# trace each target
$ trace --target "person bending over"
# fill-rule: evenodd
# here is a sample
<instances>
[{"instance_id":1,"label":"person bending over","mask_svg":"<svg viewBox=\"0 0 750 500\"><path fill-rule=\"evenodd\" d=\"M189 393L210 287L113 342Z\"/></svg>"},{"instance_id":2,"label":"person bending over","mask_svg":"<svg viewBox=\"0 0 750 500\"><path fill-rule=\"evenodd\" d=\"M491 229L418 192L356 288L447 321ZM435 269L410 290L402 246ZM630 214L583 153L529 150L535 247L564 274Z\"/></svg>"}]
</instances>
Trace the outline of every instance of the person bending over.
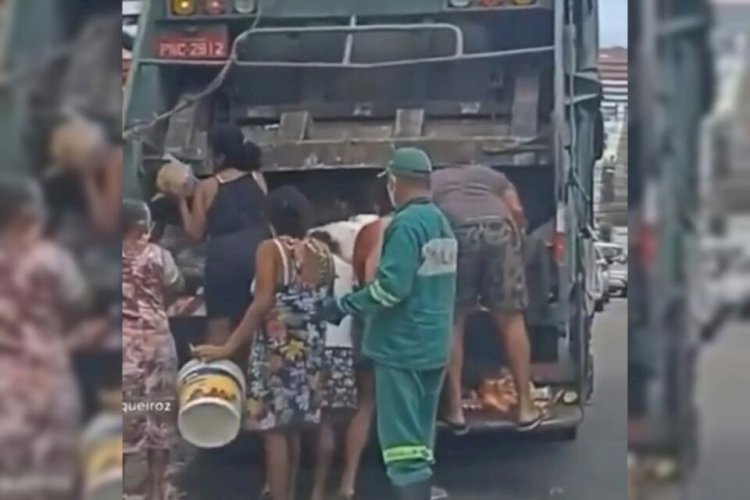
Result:
<instances>
[{"instance_id":1,"label":"person bending over","mask_svg":"<svg viewBox=\"0 0 750 500\"><path fill-rule=\"evenodd\" d=\"M530 389L530 346L523 313L528 303L522 242L526 220L515 188L503 174L481 165L461 165L432 173L432 199L450 220L458 241L458 268L457 295L453 347L447 378L447 412L442 418L458 435L468 431L461 404L464 332L467 316L481 306L489 310L504 345L511 371L514 377L519 401L517 418L519 431L531 431L540 425L543 415L534 405Z\"/></svg>"}]
</instances>

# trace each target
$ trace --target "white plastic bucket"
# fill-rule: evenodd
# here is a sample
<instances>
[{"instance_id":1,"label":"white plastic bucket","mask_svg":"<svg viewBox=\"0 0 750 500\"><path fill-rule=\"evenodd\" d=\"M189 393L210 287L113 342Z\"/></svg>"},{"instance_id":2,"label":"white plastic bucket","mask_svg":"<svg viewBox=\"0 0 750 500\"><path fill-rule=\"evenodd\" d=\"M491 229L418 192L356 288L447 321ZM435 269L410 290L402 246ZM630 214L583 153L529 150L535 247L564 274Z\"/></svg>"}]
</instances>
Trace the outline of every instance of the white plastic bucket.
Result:
<instances>
[{"instance_id":1,"label":"white plastic bucket","mask_svg":"<svg viewBox=\"0 0 750 500\"><path fill-rule=\"evenodd\" d=\"M191 360L180 371L178 381L179 402L178 429L183 438L190 443L201 448L218 448L230 443L238 434L241 428L245 394L245 382L243 373L233 362L225 360L209 362Z\"/></svg>"},{"instance_id":2,"label":"white plastic bucket","mask_svg":"<svg viewBox=\"0 0 750 500\"><path fill-rule=\"evenodd\" d=\"M122 496L123 480L122 470L123 464L122 415L118 414L110 414L104 413L97 416L86 429L83 439L84 481L84 500L108 500Z\"/></svg>"}]
</instances>

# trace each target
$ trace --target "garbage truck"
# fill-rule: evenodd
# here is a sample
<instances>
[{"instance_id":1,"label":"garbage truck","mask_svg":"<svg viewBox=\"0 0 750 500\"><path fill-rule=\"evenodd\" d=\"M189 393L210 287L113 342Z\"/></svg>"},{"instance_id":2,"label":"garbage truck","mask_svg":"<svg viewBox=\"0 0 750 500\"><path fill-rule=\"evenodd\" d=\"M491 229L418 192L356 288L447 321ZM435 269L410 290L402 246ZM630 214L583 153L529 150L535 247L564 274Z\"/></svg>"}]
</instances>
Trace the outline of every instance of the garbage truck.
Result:
<instances>
[{"instance_id":1,"label":"garbage truck","mask_svg":"<svg viewBox=\"0 0 750 500\"><path fill-rule=\"evenodd\" d=\"M630 96L629 128L631 141L629 173L630 288L628 318L628 435L632 472L640 479L635 486L688 476L697 459L698 414L694 401L696 359L706 323L695 316L707 280L702 273L701 229L707 207L700 204L707 199L702 193L699 146L703 120L711 109L714 91L710 40L711 16L710 1L678 2L642 0L631 4L631 72L637 85Z\"/></svg>"},{"instance_id":2,"label":"garbage truck","mask_svg":"<svg viewBox=\"0 0 750 500\"><path fill-rule=\"evenodd\" d=\"M593 389L592 322L594 311L593 281L596 263L592 214L593 167L603 148L598 71L598 1L586 0L557 1L413 0L378 2L360 0L284 1L153 0L143 4L124 100L126 194L152 201L157 193L155 177L168 156L189 164L198 178L212 174L212 163L207 134L215 124L236 123L264 152L263 171L270 188L291 183L303 191L314 204L317 225L378 211L383 187L377 176L394 148L413 145L426 151L437 169L467 162L485 164L506 174L519 191L529 223L526 245L530 302L527 319L532 345L535 392L551 415L539 431L573 440ZM503 352L486 316L480 312L469 323L475 334L467 335L465 383L469 422L476 431L514 429L514 417L471 404L482 381L502 374ZM163 243L174 250L186 273L198 276L195 295L186 298L182 308L173 312L173 326L180 352L185 356L187 343L204 333L200 295L200 248L185 243L175 205L165 198L152 203Z\"/></svg>"}]
</instances>

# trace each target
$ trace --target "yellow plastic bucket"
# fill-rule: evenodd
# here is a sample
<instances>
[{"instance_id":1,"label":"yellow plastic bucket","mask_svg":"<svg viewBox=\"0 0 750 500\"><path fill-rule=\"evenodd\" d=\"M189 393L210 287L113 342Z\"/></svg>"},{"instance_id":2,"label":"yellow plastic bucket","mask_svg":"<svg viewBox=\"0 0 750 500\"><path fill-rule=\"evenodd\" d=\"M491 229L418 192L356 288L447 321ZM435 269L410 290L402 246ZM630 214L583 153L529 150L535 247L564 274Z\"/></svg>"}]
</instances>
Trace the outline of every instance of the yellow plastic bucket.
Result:
<instances>
[{"instance_id":1,"label":"yellow plastic bucket","mask_svg":"<svg viewBox=\"0 0 750 500\"><path fill-rule=\"evenodd\" d=\"M217 448L230 443L238 434L241 427L245 395L245 382L243 372L233 363L226 360L207 362L192 359L180 371L178 380L179 402L178 429L183 438L190 443L201 448Z\"/></svg>"},{"instance_id":2,"label":"yellow plastic bucket","mask_svg":"<svg viewBox=\"0 0 750 500\"><path fill-rule=\"evenodd\" d=\"M96 417L87 428L83 438L83 479L84 483L83 500L110 500L114 498L118 498L122 495L123 481L122 471L123 463L122 418L120 414L105 414Z\"/></svg>"}]
</instances>

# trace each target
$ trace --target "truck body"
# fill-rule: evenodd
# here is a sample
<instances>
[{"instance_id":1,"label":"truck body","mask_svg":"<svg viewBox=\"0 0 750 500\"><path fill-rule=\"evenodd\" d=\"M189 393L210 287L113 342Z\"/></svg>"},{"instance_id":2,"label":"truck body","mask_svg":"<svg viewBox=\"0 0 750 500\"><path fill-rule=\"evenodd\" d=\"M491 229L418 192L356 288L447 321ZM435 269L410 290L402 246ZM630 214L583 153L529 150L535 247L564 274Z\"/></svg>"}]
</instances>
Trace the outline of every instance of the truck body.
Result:
<instances>
[{"instance_id":1,"label":"truck body","mask_svg":"<svg viewBox=\"0 0 750 500\"><path fill-rule=\"evenodd\" d=\"M699 175L699 140L703 119L711 108L713 89L710 38L711 14L708 1L682 2L644 0L631 3L631 72L637 85L630 96L629 135L631 139L629 173L629 276L634 293L629 294L628 335L629 448L640 459L654 458L668 475L687 473L696 460L697 414L693 400L695 363L705 323L695 316L706 279L702 267L700 222L702 218Z\"/></svg>"},{"instance_id":2,"label":"truck body","mask_svg":"<svg viewBox=\"0 0 750 500\"><path fill-rule=\"evenodd\" d=\"M536 385L550 388L551 417L545 428L562 429L573 438L592 386L591 325L594 311L593 282L596 263L592 233L593 164L601 155L603 141L599 108L601 91L596 68L598 45L598 7L596 1L561 1L471 2L436 0L378 2L341 0L270 2L185 2L145 1L125 92L126 194L152 200L156 173L167 153L190 164L198 177L213 172L205 133L216 123L235 122L264 150L264 172L270 187L294 183L313 201L318 225L364 213L378 213L384 187L376 177L395 146L418 146L427 152L438 169L466 162L483 163L504 172L517 187L530 224L526 251L531 303L527 316L532 344L533 369ZM469 326L486 334L467 336L467 392L504 364L498 341L485 315L478 313ZM165 243L185 255L196 252L180 242L178 214L169 202L156 202L153 210L164 227ZM512 416L478 411L468 414L474 428L513 428ZM201 335L200 316L174 317L179 345L192 335ZM200 270L199 258L193 254L192 268Z\"/></svg>"}]
</instances>

